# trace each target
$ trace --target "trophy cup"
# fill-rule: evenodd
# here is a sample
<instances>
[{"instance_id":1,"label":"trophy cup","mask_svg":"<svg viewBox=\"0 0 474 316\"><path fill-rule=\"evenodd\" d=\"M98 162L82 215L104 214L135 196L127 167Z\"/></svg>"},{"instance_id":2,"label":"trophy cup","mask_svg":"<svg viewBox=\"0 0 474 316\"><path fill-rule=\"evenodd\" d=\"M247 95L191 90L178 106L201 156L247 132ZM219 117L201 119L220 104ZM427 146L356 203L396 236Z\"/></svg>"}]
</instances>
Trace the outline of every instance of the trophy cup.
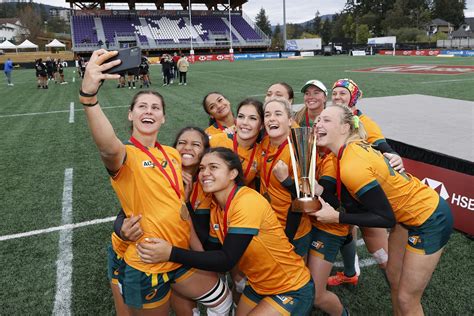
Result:
<instances>
[{"instance_id":1,"label":"trophy cup","mask_svg":"<svg viewBox=\"0 0 474 316\"><path fill-rule=\"evenodd\" d=\"M292 128L291 133L288 139L290 154L296 189L297 197L292 203L291 211L296 212L313 212L321 209L321 203L315 193L316 185L316 157L317 153L316 144L316 139L312 128L308 127L300 127L298 128Z\"/></svg>"}]
</instances>

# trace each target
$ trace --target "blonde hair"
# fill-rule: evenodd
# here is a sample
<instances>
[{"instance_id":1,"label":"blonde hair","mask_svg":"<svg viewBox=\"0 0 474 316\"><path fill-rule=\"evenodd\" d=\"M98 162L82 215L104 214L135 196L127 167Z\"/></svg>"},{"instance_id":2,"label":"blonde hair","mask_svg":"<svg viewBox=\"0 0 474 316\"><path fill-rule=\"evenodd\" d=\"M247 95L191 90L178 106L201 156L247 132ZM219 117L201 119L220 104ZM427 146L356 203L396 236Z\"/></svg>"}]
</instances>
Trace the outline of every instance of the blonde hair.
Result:
<instances>
[{"instance_id":1,"label":"blonde hair","mask_svg":"<svg viewBox=\"0 0 474 316\"><path fill-rule=\"evenodd\" d=\"M341 119L341 124L349 124L350 127L348 140L346 140L346 145L352 142L361 141L367 141L367 133L363 125L360 121L358 116L353 114L352 110L348 107L344 105L338 105L334 104L330 107L336 107L342 110Z\"/></svg>"},{"instance_id":2,"label":"blonde hair","mask_svg":"<svg viewBox=\"0 0 474 316\"><path fill-rule=\"evenodd\" d=\"M272 98L265 102L263 106L263 110L265 113L266 108L269 103L275 102L280 104L283 105L284 108L287 113L288 117L291 118L291 105L288 100L285 99L281 97L277 97L279 98Z\"/></svg>"}]
</instances>

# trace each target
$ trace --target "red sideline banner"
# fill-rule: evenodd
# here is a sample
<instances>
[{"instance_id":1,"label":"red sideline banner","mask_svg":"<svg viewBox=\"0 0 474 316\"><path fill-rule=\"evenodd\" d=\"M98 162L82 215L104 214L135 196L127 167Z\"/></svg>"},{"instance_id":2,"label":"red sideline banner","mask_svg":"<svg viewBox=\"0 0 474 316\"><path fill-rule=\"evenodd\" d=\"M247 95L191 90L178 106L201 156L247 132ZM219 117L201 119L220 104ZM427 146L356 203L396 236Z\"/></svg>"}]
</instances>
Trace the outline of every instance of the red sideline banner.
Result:
<instances>
[{"instance_id":1,"label":"red sideline banner","mask_svg":"<svg viewBox=\"0 0 474 316\"><path fill-rule=\"evenodd\" d=\"M394 55L401 56L435 56L439 55L441 51L439 50L396 50ZM393 50L380 50L379 53L381 55L393 55Z\"/></svg>"},{"instance_id":2,"label":"red sideline banner","mask_svg":"<svg viewBox=\"0 0 474 316\"><path fill-rule=\"evenodd\" d=\"M403 158L404 165L408 173L412 174L421 180L436 191L443 198L447 201L451 208L454 219L454 227L458 230L466 233L470 235L474 235L474 176L469 175L409 159Z\"/></svg>"},{"instance_id":3,"label":"red sideline banner","mask_svg":"<svg viewBox=\"0 0 474 316\"><path fill-rule=\"evenodd\" d=\"M214 54L210 55L195 55L194 57L194 61L197 62L216 61L233 61L233 54Z\"/></svg>"}]
</instances>

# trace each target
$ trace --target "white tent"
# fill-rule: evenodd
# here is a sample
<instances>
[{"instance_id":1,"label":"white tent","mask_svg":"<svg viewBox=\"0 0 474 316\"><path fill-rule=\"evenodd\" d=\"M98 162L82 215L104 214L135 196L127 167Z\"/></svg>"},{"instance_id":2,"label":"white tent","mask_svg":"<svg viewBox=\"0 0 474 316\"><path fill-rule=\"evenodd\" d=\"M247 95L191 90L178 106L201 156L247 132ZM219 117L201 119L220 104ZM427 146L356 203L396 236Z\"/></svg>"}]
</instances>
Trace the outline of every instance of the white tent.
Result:
<instances>
[{"instance_id":1,"label":"white tent","mask_svg":"<svg viewBox=\"0 0 474 316\"><path fill-rule=\"evenodd\" d=\"M17 48L20 49L36 49L38 52L38 45L35 44L28 40L25 40L25 41L18 45Z\"/></svg>"},{"instance_id":2,"label":"white tent","mask_svg":"<svg viewBox=\"0 0 474 316\"><path fill-rule=\"evenodd\" d=\"M0 44L0 49L15 49L17 52L17 46L7 40L1 43Z\"/></svg>"},{"instance_id":3,"label":"white tent","mask_svg":"<svg viewBox=\"0 0 474 316\"><path fill-rule=\"evenodd\" d=\"M67 46L56 39L55 39L46 45L45 46L49 48L64 48Z\"/></svg>"}]
</instances>

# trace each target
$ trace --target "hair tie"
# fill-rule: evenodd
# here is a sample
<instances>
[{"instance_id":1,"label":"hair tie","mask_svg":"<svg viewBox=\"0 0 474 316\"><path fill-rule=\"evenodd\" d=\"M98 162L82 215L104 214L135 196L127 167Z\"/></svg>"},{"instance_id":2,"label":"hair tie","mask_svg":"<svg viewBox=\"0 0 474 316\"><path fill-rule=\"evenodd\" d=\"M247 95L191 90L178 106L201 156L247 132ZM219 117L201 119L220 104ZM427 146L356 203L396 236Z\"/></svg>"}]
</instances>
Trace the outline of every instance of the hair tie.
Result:
<instances>
[{"instance_id":1,"label":"hair tie","mask_svg":"<svg viewBox=\"0 0 474 316\"><path fill-rule=\"evenodd\" d=\"M354 115L353 118L354 127L355 129L359 129L359 124L360 120L358 116L356 115Z\"/></svg>"}]
</instances>

